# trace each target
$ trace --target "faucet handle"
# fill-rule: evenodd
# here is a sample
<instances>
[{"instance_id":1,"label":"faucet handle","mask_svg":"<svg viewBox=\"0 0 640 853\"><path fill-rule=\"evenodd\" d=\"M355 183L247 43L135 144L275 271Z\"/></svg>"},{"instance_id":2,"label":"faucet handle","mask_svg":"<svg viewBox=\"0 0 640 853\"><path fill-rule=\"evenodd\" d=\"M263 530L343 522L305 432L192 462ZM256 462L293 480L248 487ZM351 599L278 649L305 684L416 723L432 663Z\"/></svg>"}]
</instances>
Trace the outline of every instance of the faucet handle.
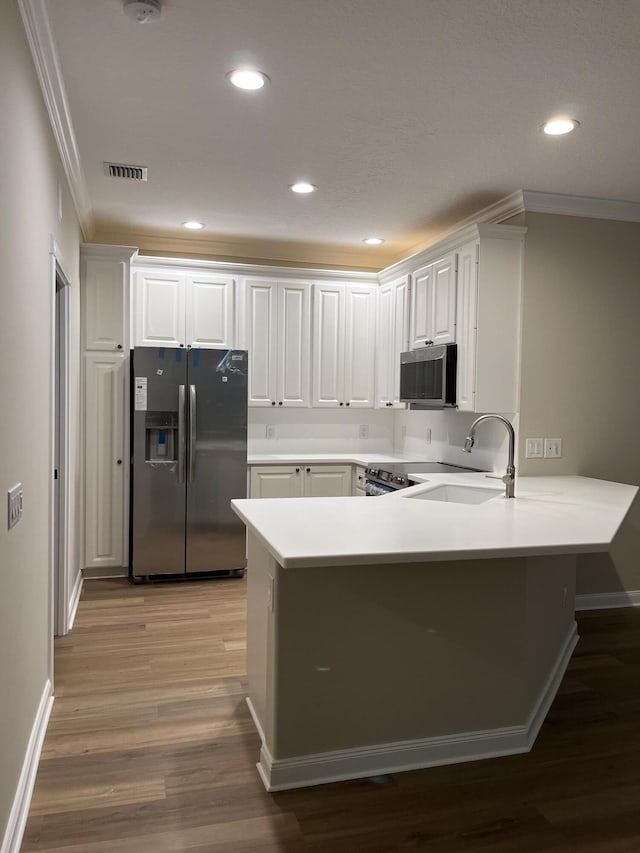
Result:
<instances>
[{"instance_id":1,"label":"faucet handle","mask_svg":"<svg viewBox=\"0 0 640 853\"><path fill-rule=\"evenodd\" d=\"M504 484L508 484L513 479L510 474L506 474L502 476L496 475L485 474L486 478L499 480L503 482Z\"/></svg>"}]
</instances>

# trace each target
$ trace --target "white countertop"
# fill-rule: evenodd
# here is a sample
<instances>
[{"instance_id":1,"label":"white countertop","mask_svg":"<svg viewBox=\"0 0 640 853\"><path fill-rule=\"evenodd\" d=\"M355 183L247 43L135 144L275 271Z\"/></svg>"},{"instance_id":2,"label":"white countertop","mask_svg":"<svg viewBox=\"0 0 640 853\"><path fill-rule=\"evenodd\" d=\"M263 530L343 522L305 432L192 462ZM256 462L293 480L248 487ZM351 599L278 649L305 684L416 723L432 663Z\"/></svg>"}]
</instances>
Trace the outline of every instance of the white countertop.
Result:
<instances>
[{"instance_id":1,"label":"white countertop","mask_svg":"<svg viewBox=\"0 0 640 853\"><path fill-rule=\"evenodd\" d=\"M419 475L426 483L375 499L359 497L232 500L233 509L281 565L287 568L318 566L418 562L606 551L638 492L637 487L577 476L559 477L521 477L516 479L516 499L506 499L499 481L489 480L482 474ZM442 483L496 487L496 497L477 505L410 499L411 495Z\"/></svg>"},{"instance_id":2,"label":"white countertop","mask_svg":"<svg viewBox=\"0 0 640 853\"><path fill-rule=\"evenodd\" d=\"M307 453L289 454L249 454L247 458L247 465L261 465L278 464L283 465L300 463L301 464L349 464L365 467L372 463L407 462L416 462L415 457L407 457L393 454L367 453L360 451L354 451L349 453L317 453L313 454Z\"/></svg>"}]
</instances>

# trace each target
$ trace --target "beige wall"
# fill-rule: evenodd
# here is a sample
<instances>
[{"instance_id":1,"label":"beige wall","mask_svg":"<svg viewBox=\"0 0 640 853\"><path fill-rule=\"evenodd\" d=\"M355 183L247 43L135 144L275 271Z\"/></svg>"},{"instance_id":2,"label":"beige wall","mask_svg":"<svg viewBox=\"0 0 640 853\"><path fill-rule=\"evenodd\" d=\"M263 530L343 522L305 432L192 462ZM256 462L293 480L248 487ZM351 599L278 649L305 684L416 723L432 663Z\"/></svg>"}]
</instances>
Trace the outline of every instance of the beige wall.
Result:
<instances>
[{"instance_id":1,"label":"beige wall","mask_svg":"<svg viewBox=\"0 0 640 853\"><path fill-rule=\"evenodd\" d=\"M38 705L49 674L51 644L49 618L50 351L50 301L49 240L52 233L61 249L72 288L72 327L78 328L78 227L66 186L21 20L14 0L0 0L0 113L3 118L0 145L0 387L3 411L0 420L0 493L3 514L0 518L0 839L4 833ZM24 488L24 516L12 531L6 530L6 490L20 480ZM76 340L72 345L71 383L77 388L79 348ZM71 440L73 451L77 435L77 394L74 387ZM58 218L58 184L62 184L62 222ZM77 552L72 545L73 571L77 572ZM72 486L78 487L77 471L72 471ZM76 497L72 495L72 516Z\"/></svg>"},{"instance_id":2,"label":"beige wall","mask_svg":"<svg viewBox=\"0 0 640 853\"><path fill-rule=\"evenodd\" d=\"M525 240L520 431L520 473L529 475L576 474L640 485L640 449L638 445L640 406L638 371L640 364L640 224L541 214L527 214L528 233ZM579 558L577 593L614 592L623 589L640 589L640 526L630 518L621 529L612 558L602 555ZM525 437L562 437L563 457L558 460L525 460L524 453Z\"/></svg>"}]
</instances>

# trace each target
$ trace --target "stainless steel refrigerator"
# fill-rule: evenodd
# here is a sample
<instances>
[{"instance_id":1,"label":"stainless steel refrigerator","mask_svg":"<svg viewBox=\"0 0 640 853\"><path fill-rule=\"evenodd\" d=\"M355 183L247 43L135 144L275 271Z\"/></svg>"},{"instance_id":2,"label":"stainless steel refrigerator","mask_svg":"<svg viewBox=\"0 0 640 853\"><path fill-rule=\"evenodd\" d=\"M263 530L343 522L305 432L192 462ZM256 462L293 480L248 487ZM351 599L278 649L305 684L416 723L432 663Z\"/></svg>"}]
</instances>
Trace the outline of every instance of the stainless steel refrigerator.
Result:
<instances>
[{"instance_id":1,"label":"stainless steel refrigerator","mask_svg":"<svg viewBox=\"0 0 640 853\"><path fill-rule=\"evenodd\" d=\"M247 351L222 349L191 349L138 347L132 352L130 577L136 580L168 575L183 576L213 572L242 574L246 564L244 526L230 508L230 499L246 497L247 469L246 443L247 431Z\"/></svg>"}]
</instances>

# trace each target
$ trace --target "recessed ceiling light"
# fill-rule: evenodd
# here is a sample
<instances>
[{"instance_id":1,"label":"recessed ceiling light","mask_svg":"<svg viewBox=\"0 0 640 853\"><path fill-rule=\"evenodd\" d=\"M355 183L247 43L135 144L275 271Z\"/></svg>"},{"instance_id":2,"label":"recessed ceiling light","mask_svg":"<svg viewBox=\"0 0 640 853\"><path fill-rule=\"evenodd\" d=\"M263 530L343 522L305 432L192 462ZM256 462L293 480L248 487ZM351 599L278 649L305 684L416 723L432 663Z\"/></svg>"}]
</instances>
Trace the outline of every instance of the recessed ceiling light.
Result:
<instances>
[{"instance_id":1,"label":"recessed ceiling light","mask_svg":"<svg viewBox=\"0 0 640 853\"><path fill-rule=\"evenodd\" d=\"M295 193L302 194L308 194L314 192L317 188L316 186L307 182L298 182L290 185L290 189Z\"/></svg>"},{"instance_id":2,"label":"recessed ceiling light","mask_svg":"<svg viewBox=\"0 0 640 853\"><path fill-rule=\"evenodd\" d=\"M204 228L204 224L200 222L196 221L187 221L182 223L184 228L191 230L200 230Z\"/></svg>"},{"instance_id":3,"label":"recessed ceiling light","mask_svg":"<svg viewBox=\"0 0 640 853\"><path fill-rule=\"evenodd\" d=\"M364 238L363 242L368 245L374 246L383 244L385 241L384 239L377 237Z\"/></svg>"},{"instance_id":4,"label":"recessed ceiling light","mask_svg":"<svg viewBox=\"0 0 640 853\"><path fill-rule=\"evenodd\" d=\"M268 76L262 72L253 69L245 68L239 68L228 72L226 76L230 83L236 87L245 90L260 90L269 80Z\"/></svg>"},{"instance_id":5,"label":"recessed ceiling light","mask_svg":"<svg viewBox=\"0 0 640 853\"><path fill-rule=\"evenodd\" d=\"M557 118L547 121L543 126L543 133L550 135L562 135L570 133L579 126L579 122L575 119L563 118Z\"/></svg>"}]
</instances>

